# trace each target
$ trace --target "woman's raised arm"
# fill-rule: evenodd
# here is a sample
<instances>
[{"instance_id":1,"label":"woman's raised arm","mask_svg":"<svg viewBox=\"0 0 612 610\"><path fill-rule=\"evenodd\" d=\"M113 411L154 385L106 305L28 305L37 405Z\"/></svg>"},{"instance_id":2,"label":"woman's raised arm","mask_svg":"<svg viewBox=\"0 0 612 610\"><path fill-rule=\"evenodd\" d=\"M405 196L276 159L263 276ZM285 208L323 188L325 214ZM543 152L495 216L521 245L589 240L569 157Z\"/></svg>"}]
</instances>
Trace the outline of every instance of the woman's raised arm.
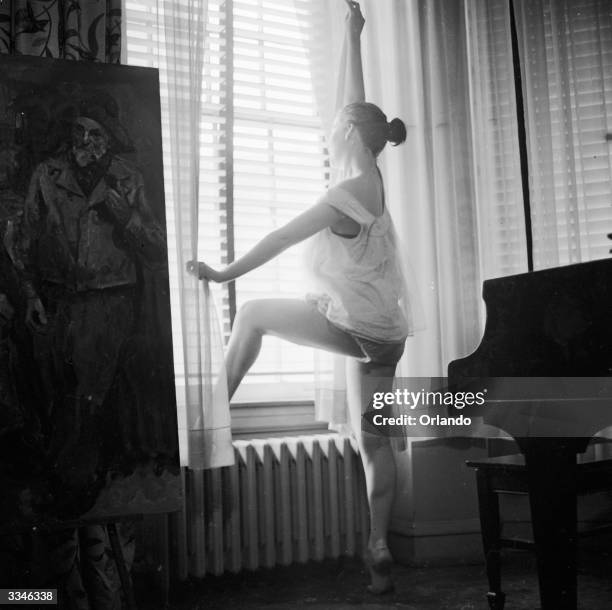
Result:
<instances>
[{"instance_id":1,"label":"woman's raised arm","mask_svg":"<svg viewBox=\"0 0 612 610\"><path fill-rule=\"evenodd\" d=\"M344 80L344 90L339 92L338 108L354 102L361 102L365 101L365 93L362 63L360 38L365 22L358 2L351 0L344 0L348 8L348 13L346 19L345 46L346 58L343 52L343 60L346 60L346 64L344 76L341 80Z\"/></svg>"}]
</instances>

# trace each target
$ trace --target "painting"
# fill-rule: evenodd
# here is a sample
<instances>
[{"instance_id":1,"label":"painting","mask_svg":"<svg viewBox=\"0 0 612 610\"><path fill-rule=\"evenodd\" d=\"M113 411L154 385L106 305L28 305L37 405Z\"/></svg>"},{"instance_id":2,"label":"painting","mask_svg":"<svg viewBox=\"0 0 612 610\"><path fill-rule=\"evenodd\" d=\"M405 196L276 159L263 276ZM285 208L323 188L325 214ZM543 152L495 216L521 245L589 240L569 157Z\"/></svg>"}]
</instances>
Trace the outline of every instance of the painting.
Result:
<instances>
[{"instance_id":1,"label":"painting","mask_svg":"<svg viewBox=\"0 0 612 610\"><path fill-rule=\"evenodd\" d=\"M25 57L2 56L0 64L0 380L0 528L113 519L119 516L178 510L181 494L172 350L158 73L151 69Z\"/></svg>"}]
</instances>

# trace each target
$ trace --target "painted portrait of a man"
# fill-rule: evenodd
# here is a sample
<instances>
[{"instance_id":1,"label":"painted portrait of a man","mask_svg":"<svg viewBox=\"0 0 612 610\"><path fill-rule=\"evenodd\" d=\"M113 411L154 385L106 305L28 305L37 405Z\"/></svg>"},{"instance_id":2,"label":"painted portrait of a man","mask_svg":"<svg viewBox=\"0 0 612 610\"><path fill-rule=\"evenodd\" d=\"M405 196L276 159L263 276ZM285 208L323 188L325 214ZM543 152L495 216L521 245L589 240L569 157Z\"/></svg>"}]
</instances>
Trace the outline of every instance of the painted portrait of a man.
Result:
<instances>
[{"instance_id":1,"label":"painted portrait of a man","mask_svg":"<svg viewBox=\"0 0 612 610\"><path fill-rule=\"evenodd\" d=\"M167 253L162 190L146 179L161 173L161 149L154 151L155 140L160 140L157 99L142 100L143 114L135 121L138 94L123 70L125 82L114 80L115 72L104 66L110 87L82 81L82 74L60 83L15 70L15 77L4 97L10 98L1 111L10 117L17 160L12 185L1 192L12 192L18 203L3 225L3 270L10 279L0 297L5 354L12 350L13 356L0 358L0 377L16 381L2 384L2 398L11 408L2 432L24 452L38 456L14 472L12 501L23 516L50 514L63 520L95 511L101 493L119 480L132 481L113 495L117 508L130 497L130 487L147 478L144 471L159 474L177 471L176 427L167 277ZM70 69L58 61L58 74L65 78Z\"/></svg>"}]
</instances>

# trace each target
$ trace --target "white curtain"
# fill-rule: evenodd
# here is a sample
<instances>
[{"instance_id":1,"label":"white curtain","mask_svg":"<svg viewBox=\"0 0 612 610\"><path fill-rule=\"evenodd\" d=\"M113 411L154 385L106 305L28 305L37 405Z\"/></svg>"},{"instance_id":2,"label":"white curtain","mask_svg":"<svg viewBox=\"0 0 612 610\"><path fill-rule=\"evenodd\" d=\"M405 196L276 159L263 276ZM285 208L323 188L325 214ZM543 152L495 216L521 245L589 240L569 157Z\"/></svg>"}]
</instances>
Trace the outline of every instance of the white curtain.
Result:
<instances>
[{"instance_id":1,"label":"white curtain","mask_svg":"<svg viewBox=\"0 0 612 610\"><path fill-rule=\"evenodd\" d=\"M480 296L483 279L526 271L526 259L508 13L507 3L502 0L466 0L458 3L445 0L422 0L418 2L361 0L366 23L362 39L366 99L379 105L390 119L397 116L407 124L407 143L395 149L388 147L380 158L389 207L405 253L415 272L418 291L425 313L426 328L408 339L406 351L397 371L398 376L423 377L445 376L448 363L475 350L483 333L484 309ZM329 122L337 92L338 72L331 69L329 57L341 61L345 3L334 0L317 0L325 4L329 16L326 24L313 24L311 55L322 117ZM319 357L318 413L342 422L344 394L343 368L335 358L332 363Z\"/></svg>"},{"instance_id":2,"label":"white curtain","mask_svg":"<svg viewBox=\"0 0 612 610\"><path fill-rule=\"evenodd\" d=\"M206 0L156 0L145 14L137 14L135 18L147 20L147 42L154 56L151 63L160 69L162 124L164 134L164 157L165 191L170 249L174 240L176 251L169 253L170 264L176 266L176 273L172 275L172 309L181 463L195 470L225 466L233 463L227 383L223 361L223 340L214 300L207 284L185 273L186 261L197 259L202 250L200 231L211 220L199 217L202 178L207 171L201 159L208 145L202 142L202 108L211 95L204 77L209 45L209 20Z\"/></svg>"},{"instance_id":3,"label":"white curtain","mask_svg":"<svg viewBox=\"0 0 612 610\"><path fill-rule=\"evenodd\" d=\"M186 275L184 271L186 261L198 258L199 208L201 132L200 125L206 92L203 88L203 70L207 45L207 2L203 0L189 0L181 2L165 2L163 20L166 55L166 60L160 67L160 76L168 79L168 117L171 142L173 207L176 215L176 231L181 304L179 313L183 341L185 392L178 400L180 410L186 415L184 425L187 447L185 463L192 469L213 468L232 464L234 460L231 436L227 383L223 360L223 341L216 309L207 284ZM185 66L185 52L188 58L188 96L184 95L180 82L185 82L181 69Z\"/></svg>"},{"instance_id":4,"label":"white curtain","mask_svg":"<svg viewBox=\"0 0 612 610\"><path fill-rule=\"evenodd\" d=\"M609 0L531 0L515 4L526 110L535 268L544 268L608 257L609 241L605 238L612 225L612 157L606 136L612 129L612 6Z\"/></svg>"}]
</instances>

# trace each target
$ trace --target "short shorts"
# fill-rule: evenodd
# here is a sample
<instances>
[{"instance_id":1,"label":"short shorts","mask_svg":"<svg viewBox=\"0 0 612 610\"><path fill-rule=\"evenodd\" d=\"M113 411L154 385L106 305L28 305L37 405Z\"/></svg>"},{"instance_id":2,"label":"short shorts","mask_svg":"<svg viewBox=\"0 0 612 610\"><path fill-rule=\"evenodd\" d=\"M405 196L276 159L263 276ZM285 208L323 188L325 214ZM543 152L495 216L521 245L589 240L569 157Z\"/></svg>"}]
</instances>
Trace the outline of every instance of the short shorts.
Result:
<instances>
[{"instance_id":1,"label":"short shorts","mask_svg":"<svg viewBox=\"0 0 612 610\"><path fill-rule=\"evenodd\" d=\"M361 349L365 358L364 362L370 362L381 365L390 366L395 366L402 357L405 347L405 339L397 342L379 342L357 336L345 330L352 336Z\"/></svg>"},{"instance_id":2,"label":"short shorts","mask_svg":"<svg viewBox=\"0 0 612 610\"><path fill-rule=\"evenodd\" d=\"M372 340L356 335L350 331L334 324L326 318L327 323L330 329L335 333L339 332L350 335L359 347L364 357L358 359L365 363L371 363L383 366L396 366L403 354L405 347L405 339L389 342ZM308 294L306 297L306 302L314 306L323 316L325 314L316 295Z\"/></svg>"}]
</instances>

